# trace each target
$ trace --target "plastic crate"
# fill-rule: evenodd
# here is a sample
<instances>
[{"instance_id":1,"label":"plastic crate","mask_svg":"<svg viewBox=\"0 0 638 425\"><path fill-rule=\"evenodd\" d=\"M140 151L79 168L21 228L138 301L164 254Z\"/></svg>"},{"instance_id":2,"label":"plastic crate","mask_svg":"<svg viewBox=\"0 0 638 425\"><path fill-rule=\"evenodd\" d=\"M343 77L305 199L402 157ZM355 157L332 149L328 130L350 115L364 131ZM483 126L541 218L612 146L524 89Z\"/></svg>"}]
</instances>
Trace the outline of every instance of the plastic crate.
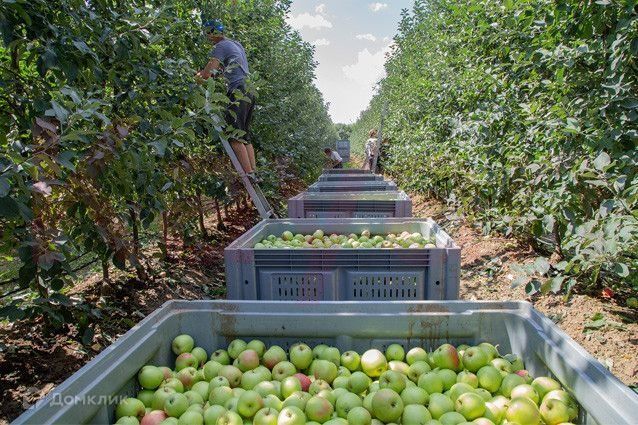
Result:
<instances>
[{"instance_id":1,"label":"plastic crate","mask_svg":"<svg viewBox=\"0 0 638 425\"><path fill-rule=\"evenodd\" d=\"M350 192L373 191L396 191L397 187L395 183L391 181L330 181L326 182L320 181L310 186L307 190L309 192Z\"/></svg>"},{"instance_id":2,"label":"plastic crate","mask_svg":"<svg viewBox=\"0 0 638 425\"><path fill-rule=\"evenodd\" d=\"M320 176L318 181L322 182L333 181L355 181L359 182L364 181L382 181L384 176L377 174L324 174Z\"/></svg>"},{"instance_id":3,"label":"plastic crate","mask_svg":"<svg viewBox=\"0 0 638 425\"><path fill-rule=\"evenodd\" d=\"M370 170L359 169L353 168L340 168L336 169L325 169L323 170L323 174L372 174Z\"/></svg>"},{"instance_id":4,"label":"plastic crate","mask_svg":"<svg viewBox=\"0 0 638 425\"><path fill-rule=\"evenodd\" d=\"M75 403L58 405L57 401L79 397L81 401L93 397L98 399L135 394L137 372L144 364L173 365L175 357L171 350L171 339L182 333L192 334L198 345L210 351L225 346L234 338L252 339L259 338L267 344L277 344L287 349L300 339L312 345L324 343L338 347L342 351L375 348L383 349L393 342L406 346L421 346L429 350L445 342L475 344L485 341L497 344L502 353L512 352L520 355L533 376L554 375L581 405L579 423L590 425L628 425L638 423L638 396L623 384L551 321L525 302L450 302L352 303L297 303L202 301L171 301L147 317L16 420L13 424L113 424L115 403L89 404Z\"/></svg>"},{"instance_id":5,"label":"plastic crate","mask_svg":"<svg viewBox=\"0 0 638 425\"><path fill-rule=\"evenodd\" d=\"M412 201L404 191L391 191L389 192L355 192L351 193L329 192L304 192L288 200L288 217L293 218L375 218L398 217L412 217Z\"/></svg>"},{"instance_id":6,"label":"plastic crate","mask_svg":"<svg viewBox=\"0 0 638 425\"><path fill-rule=\"evenodd\" d=\"M444 231L431 219L396 218L362 219L292 219L264 220L236 240L225 249L227 295L228 299L263 300L343 301L348 300L449 300L458 298L460 271L460 249ZM339 234L360 233L367 229L373 234L383 234L407 232L420 232L426 236L435 238L437 248L409 249L253 249L254 245L271 234L280 235L287 229L295 233L311 234L317 229L321 229L327 234Z\"/></svg>"},{"instance_id":7,"label":"plastic crate","mask_svg":"<svg viewBox=\"0 0 638 425\"><path fill-rule=\"evenodd\" d=\"M338 153L342 158L344 162L349 162L350 160L350 141L348 140L337 140L335 146Z\"/></svg>"}]
</instances>

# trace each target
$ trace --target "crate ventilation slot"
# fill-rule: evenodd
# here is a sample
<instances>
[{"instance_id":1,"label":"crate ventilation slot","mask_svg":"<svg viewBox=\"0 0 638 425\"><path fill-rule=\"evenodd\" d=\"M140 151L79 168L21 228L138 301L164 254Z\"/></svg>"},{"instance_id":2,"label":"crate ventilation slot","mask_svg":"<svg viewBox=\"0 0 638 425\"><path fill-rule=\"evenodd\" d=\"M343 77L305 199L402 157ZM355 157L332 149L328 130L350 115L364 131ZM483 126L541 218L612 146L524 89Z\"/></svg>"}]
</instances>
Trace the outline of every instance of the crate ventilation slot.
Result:
<instances>
[{"instance_id":1,"label":"crate ventilation slot","mask_svg":"<svg viewBox=\"0 0 638 425\"><path fill-rule=\"evenodd\" d=\"M420 295L423 288L423 277L419 274L414 274L407 273L399 275L361 275L355 276L352 280L352 299L399 300L421 299Z\"/></svg>"},{"instance_id":2,"label":"crate ventilation slot","mask_svg":"<svg viewBox=\"0 0 638 425\"><path fill-rule=\"evenodd\" d=\"M272 276L272 283L273 299L282 300L323 300L323 276L315 274L297 275L292 275L276 274Z\"/></svg>"}]
</instances>

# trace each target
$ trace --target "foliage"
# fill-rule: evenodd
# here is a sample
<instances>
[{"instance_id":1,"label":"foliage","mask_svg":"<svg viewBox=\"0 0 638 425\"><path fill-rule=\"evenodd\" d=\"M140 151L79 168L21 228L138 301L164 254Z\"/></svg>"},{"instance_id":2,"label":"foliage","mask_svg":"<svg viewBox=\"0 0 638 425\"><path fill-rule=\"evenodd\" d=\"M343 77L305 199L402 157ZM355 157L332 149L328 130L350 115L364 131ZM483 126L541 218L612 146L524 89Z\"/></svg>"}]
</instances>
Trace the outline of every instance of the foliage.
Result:
<instances>
[{"instance_id":1,"label":"foliage","mask_svg":"<svg viewBox=\"0 0 638 425\"><path fill-rule=\"evenodd\" d=\"M411 13L404 13L396 39L397 49L386 65L387 75L370 107L355 126L354 141L362 140L371 122L378 122L380 104L388 103L385 134L391 138L389 170L406 189L424 192L444 199L468 217L481 222L486 232L496 231L528 238L549 258L541 258L525 270L535 278L518 280L517 284L527 283L528 292L570 290L576 283L592 288L604 285L638 289L638 63L638 21L636 0L529 0L496 2L487 0L419 0Z\"/></svg>"},{"instance_id":2,"label":"foliage","mask_svg":"<svg viewBox=\"0 0 638 425\"><path fill-rule=\"evenodd\" d=\"M337 136L339 140L349 140L350 136L351 136L353 124L337 123L334 126L337 133Z\"/></svg>"},{"instance_id":3,"label":"foliage","mask_svg":"<svg viewBox=\"0 0 638 425\"><path fill-rule=\"evenodd\" d=\"M228 99L223 81L211 79L201 86L194 81L194 73L205 65L211 47L201 33L201 19L213 16L224 20L230 37L240 40L246 48L252 72L250 86L258 95L253 137L270 194L279 186L279 169L292 170L310 179L322 166L318 151L336 136L322 98L313 83L314 71L313 48L285 23L289 0L224 1L198 2L190 0L146 1L16 0L0 5L0 108L8 113L0 115L0 255L4 262L20 261L19 282L38 296L35 303L17 300L2 311L17 318L44 312L50 317L73 310L88 315L60 292L73 284L70 262L81 253L90 252L122 269L132 266L141 280L149 274L140 249L140 232L163 218L172 232L188 236L196 231L204 195L227 203L233 178L219 141L230 134L222 129Z\"/></svg>"}]
</instances>

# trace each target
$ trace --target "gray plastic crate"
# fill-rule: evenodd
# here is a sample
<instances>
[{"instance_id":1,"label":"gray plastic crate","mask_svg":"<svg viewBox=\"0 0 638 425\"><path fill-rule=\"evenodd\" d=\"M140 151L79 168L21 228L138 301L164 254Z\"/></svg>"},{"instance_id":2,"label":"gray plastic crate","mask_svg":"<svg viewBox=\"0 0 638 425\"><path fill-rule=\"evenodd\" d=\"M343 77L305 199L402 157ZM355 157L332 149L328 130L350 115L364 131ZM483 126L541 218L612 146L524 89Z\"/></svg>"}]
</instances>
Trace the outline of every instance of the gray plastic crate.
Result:
<instances>
[{"instance_id":1,"label":"gray plastic crate","mask_svg":"<svg viewBox=\"0 0 638 425\"><path fill-rule=\"evenodd\" d=\"M356 181L334 181L324 182L320 181L315 183L308 188L308 192L350 192L373 191L396 191L397 187L395 183L391 181L364 181L360 182Z\"/></svg>"},{"instance_id":2,"label":"gray plastic crate","mask_svg":"<svg viewBox=\"0 0 638 425\"><path fill-rule=\"evenodd\" d=\"M382 175L378 174L324 174L319 177L318 181L324 182L329 181L359 181L357 182L366 181L381 181L384 179Z\"/></svg>"},{"instance_id":3,"label":"gray plastic crate","mask_svg":"<svg viewBox=\"0 0 638 425\"><path fill-rule=\"evenodd\" d=\"M421 346L429 350L445 342L475 344L485 341L497 344L502 353L512 352L520 355L533 376L554 375L581 405L579 423L590 425L629 425L638 423L638 396L622 383L551 321L525 302L352 302L326 303L218 301L171 301L147 317L16 420L13 424L108 424L114 422L114 403L82 404L82 400L92 397L97 399L135 394L137 372L144 364L173 365L175 358L170 346L173 338L182 333L192 334L198 344L210 352L226 345L234 338L252 339L259 338L267 344L278 344L286 349L300 339L310 344L326 343L344 350L383 349L392 342L406 346ZM57 401L74 399L79 396L79 402L59 405Z\"/></svg>"},{"instance_id":4,"label":"gray plastic crate","mask_svg":"<svg viewBox=\"0 0 638 425\"><path fill-rule=\"evenodd\" d=\"M371 174L370 170L359 169L353 168L341 168L337 169L325 169L323 170L323 174Z\"/></svg>"},{"instance_id":5,"label":"gray plastic crate","mask_svg":"<svg viewBox=\"0 0 638 425\"><path fill-rule=\"evenodd\" d=\"M412 201L404 191L390 191L388 192L304 192L288 200L288 218L375 218L398 217L412 217Z\"/></svg>"},{"instance_id":6,"label":"gray plastic crate","mask_svg":"<svg viewBox=\"0 0 638 425\"><path fill-rule=\"evenodd\" d=\"M349 140L337 140L335 146L336 150L338 153L342 158L344 162L349 162L350 160L350 145L351 145Z\"/></svg>"},{"instance_id":7,"label":"gray plastic crate","mask_svg":"<svg viewBox=\"0 0 638 425\"><path fill-rule=\"evenodd\" d=\"M458 298L460 271L460 249L446 233L431 219L396 218L357 219L340 218L336 219L292 219L264 220L236 240L225 249L227 295L228 299L263 300L343 301L348 300L449 300ZM286 230L303 234L311 234L317 229L321 229L327 234L358 234L367 229L373 234L400 233L404 231L417 232L436 239L436 248L410 249L253 249L254 245L271 234L280 235Z\"/></svg>"}]
</instances>

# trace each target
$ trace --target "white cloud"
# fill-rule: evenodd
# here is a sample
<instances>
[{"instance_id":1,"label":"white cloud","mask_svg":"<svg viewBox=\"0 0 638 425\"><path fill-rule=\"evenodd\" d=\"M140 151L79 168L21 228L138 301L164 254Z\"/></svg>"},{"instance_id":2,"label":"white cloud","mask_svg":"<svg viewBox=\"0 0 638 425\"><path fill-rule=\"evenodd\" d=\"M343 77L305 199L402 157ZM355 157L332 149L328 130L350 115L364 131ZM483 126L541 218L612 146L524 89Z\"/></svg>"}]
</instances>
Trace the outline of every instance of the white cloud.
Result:
<instances>
[{"instance_id":1,"label":"white cloud","mask_svg":"<svg viewBox=\"0 0 638 425\"><path fill-rule=\"evenodd\" d=\"M383 42L385 43L389 43L391 40L391 38L386 36L386 37L383 38Z\"/></svg>"},{"instance_id":2,"label":"white cloud","mask_svg":"<svg viewBox=\"0 0 638 425\"><path fill-rule=\"evenodd\" d=\"M289 25L298 30L300 30L305 27L314 29L325 28L332 28L332 23L322 16L318 14L316 15L312 15L309 13L302 13L296 16L291 16L288 20Z\"/></svg>"},{"instance_id":3,"label":"white cloud","mask_svg":"<svg viewBox=\"0 0 638 425\"><path fill-rule=\"evenodd\" d=\"M330 41L325 38L315 40L312 44L313 44L316 46L326 46L330 45Z\"/></svg>"},{"instance_id":4,"label":"white cloud","mask_svg":"<svg viewBox=\"0 0 638 425\"><path fill-rule=\"evenodd\" d=\"M388 4L386 3L374 2L376 3L371 3L369 4L369 8L374 12L378 12L388 7Z\"/></svg>"},{"instance_id":5,"label":"white cloud","mask_svg":"<svg viewBox=\"0 0 638 425\"><path fill-rule=\"evenodd\" d=\"M365 34L360 34L356 35L356 38L359 40L367 40L373 42L374 42L378 39L375 36L369 33Z\"/></svg>"},{"instance_id":6,"label":"white cloud","mask_svg":"<svg viewBox=\"0 0 638 425\"><path fill-rule=\"evenodd\" d=\"M322 3L315 7L315 12L322 15L327 13L327 8L325 4Z\"/></svg>"},{"instance_id":7,"label":"white cloud","mask_svg":"<svg viewBox=\"0 0 638 425\"><path fill-rule=\"evenodd\" d=\"M387 46L375 53L370 52L367 48L358 52L357 58L357 62L351 65L347 65L343 67L343 74L349 79L362 86L367 87L372 91L374 86L385 74L384 66L386 58L386 54L391 51L391 46Z\"/></svg>"}]
</instances>

